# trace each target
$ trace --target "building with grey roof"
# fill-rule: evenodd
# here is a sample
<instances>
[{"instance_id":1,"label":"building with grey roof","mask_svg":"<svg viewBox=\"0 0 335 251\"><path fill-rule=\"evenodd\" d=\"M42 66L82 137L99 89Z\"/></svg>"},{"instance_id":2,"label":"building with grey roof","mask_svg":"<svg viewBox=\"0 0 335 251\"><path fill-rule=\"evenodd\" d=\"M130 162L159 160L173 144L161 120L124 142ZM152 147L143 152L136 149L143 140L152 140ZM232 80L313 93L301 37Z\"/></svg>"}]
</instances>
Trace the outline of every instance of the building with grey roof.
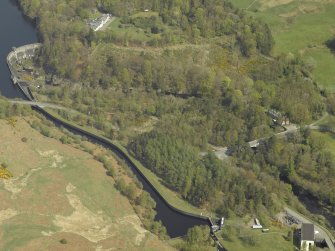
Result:
<instances>
[{"instance_id":1,"label":"building with grey roof","mask_svg":"<svg viewBox=\"0 0 335 251\"><path fill-rule=\"evenodd\" d=\"M314 224L306 223L302 223L301 230L301 250L308 251L312 250L313 246L314 248L315 237Z\"/></svg>"}]
</instances>

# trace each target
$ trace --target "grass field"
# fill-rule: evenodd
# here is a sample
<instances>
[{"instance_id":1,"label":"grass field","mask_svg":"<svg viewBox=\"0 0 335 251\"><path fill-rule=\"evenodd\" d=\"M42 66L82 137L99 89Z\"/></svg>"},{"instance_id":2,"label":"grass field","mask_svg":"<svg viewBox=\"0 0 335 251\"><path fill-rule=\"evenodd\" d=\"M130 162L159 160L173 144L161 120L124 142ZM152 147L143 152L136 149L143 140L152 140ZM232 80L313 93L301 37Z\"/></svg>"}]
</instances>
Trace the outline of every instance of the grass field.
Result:
<instances>
[{"instance_id":1,"label":"grass field","mask_svg":"<svg viewBox=\"0 0 335 251\"><path fill-rule=\"evenodd\" d=\"M254 230L250 227L236 219L232 221L228 220L226 223L227 227L230 228L229 233L225 228L221 234L222 235L218 234L219 239L226 249L230 250L239 251L246 251L244 250L253 251L293 251L294 249L293 241L287 241L286 238L289 228L284 226L283 227L273 226L269 227L270 231L265 233L264 233L259 229Z\"/></svg>"},{"instance_id":2,"label":"grass field","mask_svg":"<svg viewBox=\"0 0 335 251\"><path fill-rule=\"evenodd\" d=\"M133 27L135 26L122 27L120 22L121 18L115 18L115 20L108 26L107 31L107 32L111 32L119 39L126 39L130 41L132 40L145 42L149 41L152 37L150 34L146 34L144 30L139 28Z\"/></svg>"},{"instance_id":3,"label":"grass field","mask_svg":"<svg viewBox=\"0 0 335 251\"><path fill-rule=\"evenodd\" d=\"M45 137L35 130L23 119L19 119L14 127L3 120L0 120L0 163L7 163L7 169L15 176L8 180L0 179L0 250L111 250L110 248L121 250L171 250L172 248L144 229L128 200L115 189L113 179L105 174L105 170L100 162L94 160L92 155L77 149L70 145L61 144L58 140ZM54 133L61 134L57 129L53 129ZM63 238L67 244L59 243ZM115 160L112 165L118 165Z\"/></svg>"},{"instance_id":4,"label":"grass field","mask_svg":"<svg viewBox=\"0 0 335 251\"><path fill-rule=\"evenodd\" d=\"M263 20L268 23L273 33L276 44L274 48L274 54L277 55L283 52L286 53L290 52L301 56L306 60L315 60L315 65L314 76L319 85L335 92L335 78L333 72L335 72L335 55L325 46L325 42L335 36L335 25L334 21L335 13L335 1L317 0L313 1L305 0L248 0L236 0L232 2L238 7L246 9L253 15Z\"/></svg>"}]
</instances>

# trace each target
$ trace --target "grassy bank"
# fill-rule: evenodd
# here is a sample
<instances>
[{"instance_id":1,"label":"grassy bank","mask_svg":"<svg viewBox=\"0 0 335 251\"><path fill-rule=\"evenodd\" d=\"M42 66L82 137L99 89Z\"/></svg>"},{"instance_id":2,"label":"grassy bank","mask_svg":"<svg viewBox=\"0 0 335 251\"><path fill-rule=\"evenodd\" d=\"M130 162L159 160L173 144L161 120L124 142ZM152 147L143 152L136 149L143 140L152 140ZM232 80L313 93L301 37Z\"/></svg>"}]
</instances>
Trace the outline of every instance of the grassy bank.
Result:
<instances>
[{"instance_id":1,"label":"grassy bank","mask_svg":"<svg viewBox=\"0 0 335 251\"><path fill-rule=\"evenodd\" d=\"M253 229L248 225L240 220L236 219L234 220L227 220L226 225L222 232L217 235L220 241L224 246L227 250L242 251L248 250L249 251L287 251L294 250L293 240L287 240L287 235L290 228L285 226L269 226L270 231L264 233L259 229Z\"/></svg>"},{"instance_id":2,"label":"grassy bank","mask_svg":"<svg viewBox=\"0 0 335 251\"><path fill-rule=\"evenodd\" d=\"M333 2L318 0L313 2L306 0L283 0L279 1L251 0L238 0L233 3L240 8L248 9L247 11L253 15L263 20L268 23L272 31L275 40L274 55L290 52L301 56L315 68L313 73L315 78L319 85L332 91L335 91L335 78L333 73L335 70L335 56L330 49L325 46L326 41L334 37L335 31L334 27L335 3Z\"/></svg>"}]
</instances>

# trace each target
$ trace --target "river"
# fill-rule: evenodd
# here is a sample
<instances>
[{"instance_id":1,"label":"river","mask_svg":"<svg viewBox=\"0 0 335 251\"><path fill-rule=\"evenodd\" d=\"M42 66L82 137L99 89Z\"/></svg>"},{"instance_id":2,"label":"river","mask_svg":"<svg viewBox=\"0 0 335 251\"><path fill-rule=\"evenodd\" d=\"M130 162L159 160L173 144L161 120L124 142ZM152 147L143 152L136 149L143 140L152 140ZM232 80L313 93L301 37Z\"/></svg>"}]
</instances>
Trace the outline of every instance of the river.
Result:
<instances>
[{"instance_id":1,"label":"river","mask_svg":"<svg viewBox=\"0 0 335 251\"><path fill-rule=\"evenodd\" d=\"M33 24L23 16L19 9L15 0L0 0L0 32L1 36L0 43L0 91L2 95L8 98L23 98L22 92L14 86L11 81L11 75L7 66L6 62L6 58L12 47L16 47L31 43L37 42L37 34Z\"/></svg>"},{"instance_id":2,"label":"river","mask_svg":"<svg viewBox=\"0 0 335 251\"><path fill-rule=\"evenodd\" d=\"M6 63L6 57L13 47L18 47L27 44L34 43L38 41L36 30L33 23L23 16L14 0L0 0L0 30L1 34L6 34L1 37L0 44L0 90L2 95L8 98L24 98L20 90L13 85L10 78L11 76ZM155 220L161 221L166 228L170 237L178 237L186 234L187 230L191 227L198 225L208 225L207 220L192 217L184 215L172 209L166 204L155 190L151 186L140 174L132 164L128 160L128 164L137 177L143 185L144 190L150 193L151 197L156 201L156 215ZM96 143L104 144L93 139ZM110 147L108 144L106 147Z\"/></svg>"},{"instance_id":3,"label":"river","mask_svg":"<svg viewBox=\"0 0 335 251\"><path fill-rule=\"evenodd\" d=\"M333 231L335 231L335 214L333 210L325 205L322 205L318 199L314 196L305 192L299 188L293 185L292 186L294 194L298 197L299 201L305 206L307 210L313 214L317 215L321 215L325 218L329 225L328 228L332 228Z\"/></svg>"}]
</instances>

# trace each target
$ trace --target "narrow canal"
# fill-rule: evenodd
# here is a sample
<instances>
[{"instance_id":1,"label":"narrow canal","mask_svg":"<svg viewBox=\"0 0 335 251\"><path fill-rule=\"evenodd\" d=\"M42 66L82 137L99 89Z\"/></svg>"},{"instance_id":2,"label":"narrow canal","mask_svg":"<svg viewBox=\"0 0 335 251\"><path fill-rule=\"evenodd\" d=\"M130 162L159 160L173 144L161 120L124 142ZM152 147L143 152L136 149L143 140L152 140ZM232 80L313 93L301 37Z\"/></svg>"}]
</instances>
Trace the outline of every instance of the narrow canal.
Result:
<instances>
[{"instance_id":1,"label":"narrow canal","mask_svg":"<svg viewBox=\"0 0 335 251\"><path fill-rule=\"evenodd\" d=\"M297 187L296 186L292 186L294 194L298 197L299 201L307 208L307 210L313 214L318 215L322 215L326 220L329 224L328 228L332 228L333 231L335 231L335 214L334 210L330 206L322 205L322 203L320 203L316 197L303 191Z\"/></svg>"},{"instance_id":2,"label":"narrow canal","mask_svg":"<svg viewBox=\"0 0 335 251\"><path fill-rule=\"evenodd\" d=\"M13 47L18 47L23 45L37 42L37 34L33 24L22 15L17 5L15 0L0 0L0 31L2 35L0 41L0 90L2 95L8 98L24 98L20 90L13 85L11 81L11 76L6 63L6 57ZM115 151L115 149L106 143L91 137L84 133L77 131L76 133L83 135L100 144L102 144L111 149L122 158L126 160L127 163L143 185L144 190L150 193L151 197L156 201L156 210L157 214L155 220L161 221L166 228L169 235L172 238L185 235L188 229L196 225L206 225L208 224L207 220L197 218L185 215L178 212L169 207L160 196L130 162L125 159L122 153ZM58 126L63 126L65 125L53 120Z\"/></svg>"}]
</instances>

